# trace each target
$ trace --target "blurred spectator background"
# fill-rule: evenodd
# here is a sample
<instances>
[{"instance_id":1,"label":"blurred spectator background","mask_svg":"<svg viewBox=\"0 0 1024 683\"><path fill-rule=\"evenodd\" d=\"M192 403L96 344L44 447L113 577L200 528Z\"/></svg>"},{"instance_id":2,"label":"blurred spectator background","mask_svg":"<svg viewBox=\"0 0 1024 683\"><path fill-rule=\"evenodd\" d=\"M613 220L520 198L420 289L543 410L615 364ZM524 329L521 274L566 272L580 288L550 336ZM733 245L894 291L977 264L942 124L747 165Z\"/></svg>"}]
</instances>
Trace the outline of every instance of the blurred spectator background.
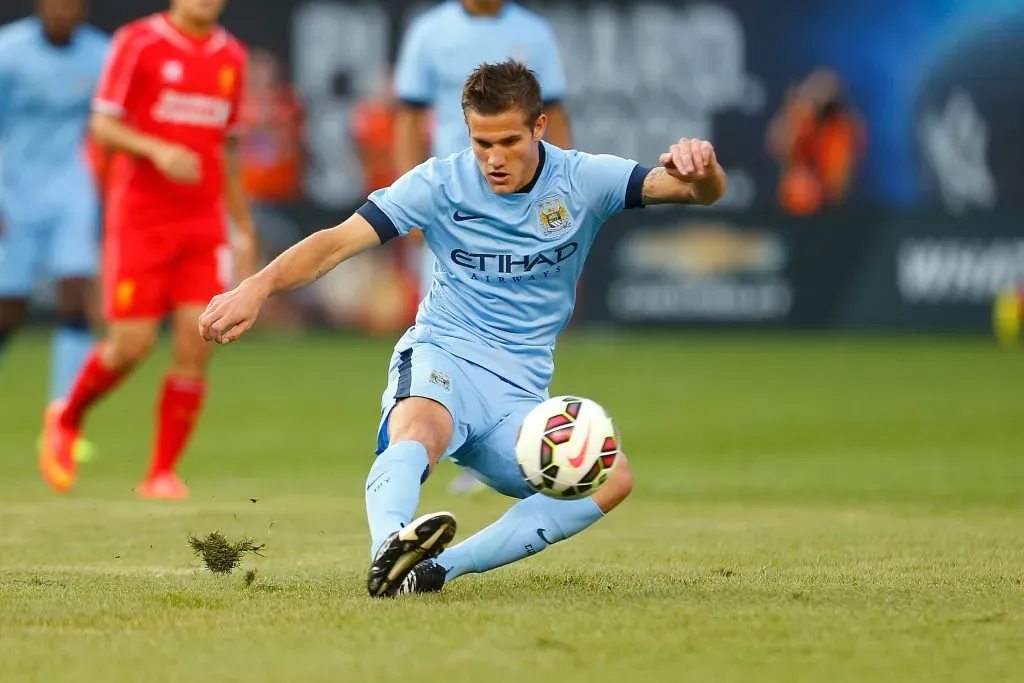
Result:
<instances>
[{"instance_id":1,"label":"blurred spectator background","mask_svg":"<svg viewBox=\"0 0 1024 683\"><path fill-rule=\"evenodd\" d=\"M549 0L523 3L550 19L568 75L567 107L579 149L613 153L651 163L665 146L682 135L711 138L731 176L727 198L712 210L660 209L623 217L604 231L591 256L575 325L774 327L991 332L995 302L1024 279L1024 123L1024 84L1008 66L1024 60L1024 8L1018 0L898 0L864 0L708 1ZM224 23L253 49L245 114L246 181L256 209L266 259L307 233L345 217L371 190L391 182L394 101L390 79L398 43L410 19L433 2L312 0L251 0L230 3ZM401 240L392 247L367 255L268 311L262 324L299 329L313 325L354 326L388 335L410 323L416 306L415 276ZM106 31L164 6L162 0L107 0L93 3L91 21ZM0 23L31 13L31 2L11 0L0 5ZM41 292L37 315L46 315L46 292Z\"/></svg>"}]
</instances>

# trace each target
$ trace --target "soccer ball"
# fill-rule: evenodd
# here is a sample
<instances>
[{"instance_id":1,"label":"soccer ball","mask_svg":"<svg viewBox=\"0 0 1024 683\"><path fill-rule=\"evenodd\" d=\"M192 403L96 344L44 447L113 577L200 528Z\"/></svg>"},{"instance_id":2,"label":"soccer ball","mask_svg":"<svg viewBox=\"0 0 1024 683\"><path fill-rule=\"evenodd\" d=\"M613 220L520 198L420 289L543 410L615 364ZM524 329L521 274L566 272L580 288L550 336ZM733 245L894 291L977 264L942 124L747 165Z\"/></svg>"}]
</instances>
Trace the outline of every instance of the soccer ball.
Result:
<instances>
[{"instance_id":1,"label":"soccer ball","mask_svg":"<svg viewBox=\"0 0 1024 683\"><path fill-rule=\"evenodd\" d=\"M521 472L529 486L536 491L552 497L566 500L582 498L592 494L607 482L619 461L619 438L611 419L601 406L589 399L567 396L559 396L547 400L534 407L523 421L516 442L516 457Z\"/></svg>"}]
</instances>

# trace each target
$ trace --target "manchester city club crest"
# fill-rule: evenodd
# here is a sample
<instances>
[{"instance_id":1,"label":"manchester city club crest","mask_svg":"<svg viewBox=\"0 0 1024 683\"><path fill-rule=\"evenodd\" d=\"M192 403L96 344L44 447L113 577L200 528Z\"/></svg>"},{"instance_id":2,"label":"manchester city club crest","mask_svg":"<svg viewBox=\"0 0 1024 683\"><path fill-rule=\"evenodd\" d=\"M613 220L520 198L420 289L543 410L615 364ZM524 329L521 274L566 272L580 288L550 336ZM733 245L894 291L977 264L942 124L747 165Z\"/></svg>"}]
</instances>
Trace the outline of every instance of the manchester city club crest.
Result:
<instances>
[{"instance_id":1,"label":"manchester city club crest","mask_svg":"<svg viewBox=\"0 0 1024 683\"><path fill-rule=\"evenodd\" d=\"M541 200L537 206L541 231L541 236L545 239L551 239L569 229L572 225L572 217L568 210L562 197L557 195L552 195Z\"/></svg>"}]
</instances>

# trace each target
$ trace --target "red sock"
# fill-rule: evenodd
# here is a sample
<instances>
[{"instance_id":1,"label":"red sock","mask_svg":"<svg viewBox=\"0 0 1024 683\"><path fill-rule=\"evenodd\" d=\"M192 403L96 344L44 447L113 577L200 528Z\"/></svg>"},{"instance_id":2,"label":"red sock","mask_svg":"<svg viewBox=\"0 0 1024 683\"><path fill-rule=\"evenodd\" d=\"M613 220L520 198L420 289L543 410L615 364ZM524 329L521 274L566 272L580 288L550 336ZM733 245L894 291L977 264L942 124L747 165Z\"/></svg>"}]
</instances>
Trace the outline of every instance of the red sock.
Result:
<instances>
[{"instance_id":1,"label":"red sock","mask_svg":"<svg viewBox=\"0 0 1024 683\"><path fill-rule=\"evenodd\" d=\"M63 413L61 417L61 423L66 427L74 429L79 428L88 409L98 400L118 385L125 375L107 368L100 359L98 345L92 352L76 378L71 390Z\"/></svg>"},{"instance_id":2,"label":"red sock","mask_svg":"<svg viewBox=\"0 0 1024 683\"><path fill-rule=\"evenodd\" d=\"M205 395L206 385L204 380L167 376L164 382L159 404L158 427L152 462L149 477L171 473L181 456L195 426Z\"/></svg>"}]
</instances>

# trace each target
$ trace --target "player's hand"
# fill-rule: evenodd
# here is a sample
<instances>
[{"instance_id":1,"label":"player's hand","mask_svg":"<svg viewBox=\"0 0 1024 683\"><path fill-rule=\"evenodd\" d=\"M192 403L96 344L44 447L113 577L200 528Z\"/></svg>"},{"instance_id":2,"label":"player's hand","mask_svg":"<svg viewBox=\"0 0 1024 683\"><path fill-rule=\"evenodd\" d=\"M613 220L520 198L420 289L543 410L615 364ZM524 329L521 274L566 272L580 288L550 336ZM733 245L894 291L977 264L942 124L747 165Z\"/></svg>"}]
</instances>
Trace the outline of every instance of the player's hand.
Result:
<instances>
[{"instance_id":1,"label":"player's hand","mask_svg":"<svg viewBox=\"0 0 1024 683\"><path fill-rule=\"evenodd\" d=\"M254 324L265 296L250 280L246 280L233 290L216 296L212 299L199 319L199 333L205 341L226 344L237 339Z\"/></svg>"},{"instance_id":2,"label":"player's hand","mask_svg":"<svg viewBox=\"0 0 1024 683\"><path fill-rule=\"evenodd\" d=\"M184 184L197 184L201 179L201 160L195 152L183 146L171 144L165 144L157 147L152 156L151 160L160 172L173 181Z\"/></svg>"},{"instance_id":3,"label":"player's hand","mask_svg":"<svg viewBox=\"0 0 1024 683\"><path fill-rule=\"evenodd\" d=\"M697 139L681 138L678 143L672 145L669 151L660 156L660 162L666 169L670 175L685 182L697 182L713 177L716 173L717 162L714 149L710 142Z\"/></svg>"}]
</instances>

